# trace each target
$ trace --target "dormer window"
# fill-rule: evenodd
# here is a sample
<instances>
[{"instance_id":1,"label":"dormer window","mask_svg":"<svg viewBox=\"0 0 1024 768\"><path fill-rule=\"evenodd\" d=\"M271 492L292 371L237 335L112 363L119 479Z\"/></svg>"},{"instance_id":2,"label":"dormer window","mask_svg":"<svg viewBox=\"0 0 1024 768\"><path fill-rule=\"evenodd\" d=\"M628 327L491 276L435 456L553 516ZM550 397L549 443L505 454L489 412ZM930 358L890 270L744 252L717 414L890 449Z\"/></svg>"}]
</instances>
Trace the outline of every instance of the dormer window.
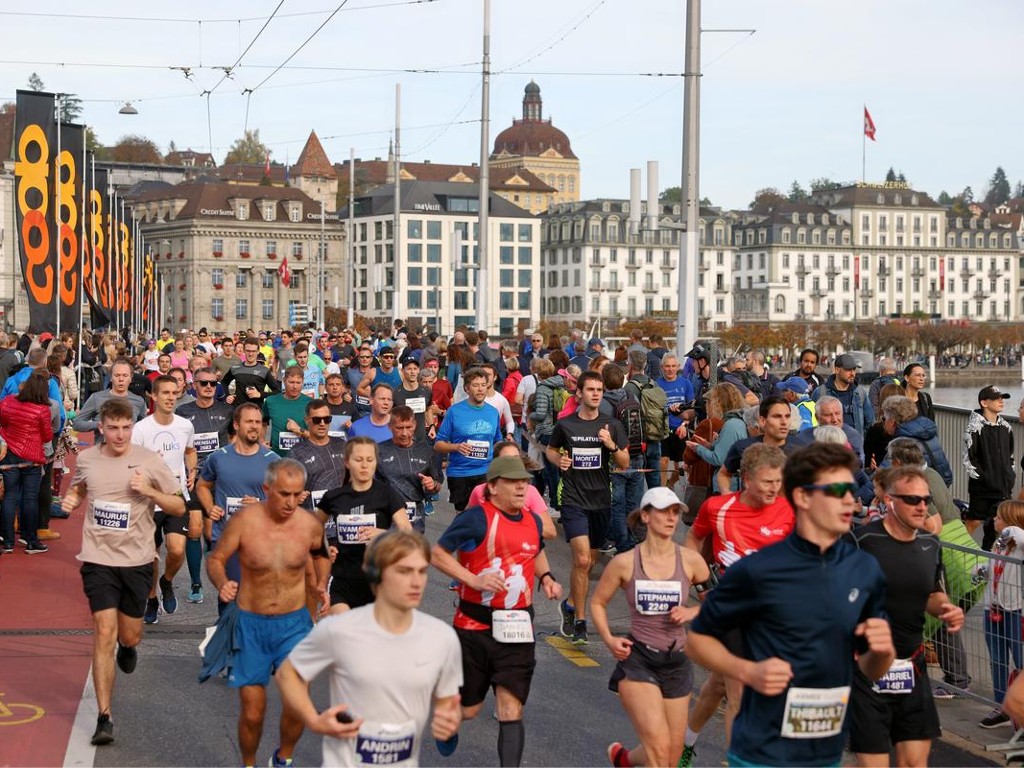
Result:
<instances>
[{"instance_id":1,"label":"dormer window","mask_svg":"<svg viewBox=\"0 0 1024 768\"><path fill-rule=\"evenodd\" d=\"M238 202L236 210L236 215L238 220L248 220L249 216L249 206L248 202Z\"/></svg>"},{"instance_id":2,"label":"dormer window","mask_svg":"<svg viewBox=\"0 0 1024 768\"><path fill-rule=\"evenodd\" d=\"M263 219L266 221L274 221L276 217L275 212L275 203L265 203L263 206Z\"/></svg>"},{"instance_id":3,"label":"dormer window","mask_svg":"<svg viewBox=\"0 0 1024 768\"><path fill-rule=\"evenodd\" d=\"M885 201L884 195L881 193L879 193L876 198L876 203L879 205L884 205Z\"/></svg>"},{"instance_id":4,"label":"dormer window","mask_svg":"<svg viewBox=\"0 0 1024 768\"><path fill-rule=\"evenodd\" d=\"M301 203L294 202L289 204L289 217L291 222L296 223L301 222L302 212Z\"/></svg>"}]
</instances>

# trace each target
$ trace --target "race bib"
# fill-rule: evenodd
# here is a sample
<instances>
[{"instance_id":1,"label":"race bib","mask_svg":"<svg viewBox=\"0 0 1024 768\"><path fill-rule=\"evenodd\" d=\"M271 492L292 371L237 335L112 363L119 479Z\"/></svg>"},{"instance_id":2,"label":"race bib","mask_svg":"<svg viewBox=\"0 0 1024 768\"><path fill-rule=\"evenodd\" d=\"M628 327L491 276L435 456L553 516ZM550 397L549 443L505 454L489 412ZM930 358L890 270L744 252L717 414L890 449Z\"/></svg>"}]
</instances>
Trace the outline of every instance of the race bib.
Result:
<instances>
[{"instance_id":1,"label":"race bib","mask_svg":"<svg viewBox=\"0 0 1024 768\"><path fill-rule=\"evenodd\" d=\"M635 582L635 604L637 612L644 615L661 615L669 613L672 609L682 604L682 585L679 581L637 580Z\"/></svg>"},{"instance_id":2,"label":"race bib","mask_svg":"<svg viewBox=\"0 0 1024 768\"><path fill-rule=\"evenodd\" d=\"M534 642L533 624L529 612L525 610L494 610L492 614L492 635L495 640L502 643L519 643Z\"/></svg>"},{"instance_id":3,"label":"race bib","mask_svg":"<svg viewBox=\"0 0 1024 768\"><path fill-rule=\"evenodd\" d=\"M226 497L225 523L227 519L228 519L240 509L242 505L242 497Z\"/></svg>"},{"instance_id":4,"label":"race bib","mask_svg":"<svg viewBox=\"0 0 1024 768\"><path fill-rule=\"evenodd\" d=\"M486 441L476 440L467 440L467 444L471 447L471 451L467 458L475 460L487 461L491 447L490 443Z\"/></svg>"},{"instance_id":5,"label":"race bib","mask_svg":"<svg viewBox=\"0 0 1024 768\"><path fill-rule=\"evenodd\" d=\"M293 432L285 431L279 432L278 449L285 451L289 451L300 441L301 437Z\"/></svg>"},{"instance_id":6,"label":"race bib","mask_svg":"<svg viewBox=\"0 0 1024 768\"><path fill-rule=\"evenodd\" d=\"M872 687L876 693L889 694L910 694L913 690L915 683L915 669L911 659L895 659L886 675L874 682Z\"/></svg>"},{"instance_id":7,"label":"race bib","mask_svg":"<svg viewBox=\"0 0 1024 768\"><path fill-rule=\"evenodd\" d=\"M361 763L365 765L401 765L411 762L416 752L416 722L411 720L401 724L372 724L365 721L360 728L356 741L356 751Z\"/></svg>"},{"instance_id":8,"label":"race bib","mask_svg":"<svg viewBox=\"0 0 1024 768\"><path fill-rule=\"evenodd\" d=\"M325 535L329 539L333 539L337 538L337 532L334 517L330 516L324 524ZM313 490L310 495L312 506L315 510L318 506L320 502L327 490Z\"/></svg>"},{"instance_id":9,"label":"race bib","mask_svg":"<svg viewBox=\"0 0 1024 768\"><path fill-rule=\"evenodd\" d=\"M118 502L98 499L93 502L94 520L97 526L110 530L128 531L130 518L130 503Z\"/></svg>"},{"instance_id":10,"label":"race bib","mask_svg":"<svg viewBox=\"0 0 1024 768\"><path fill-rule=\"evenodd\" d=\"M332 417L328 433L329 437L337 437L346 438L346 431L345 427L351 422L351 417L347 415L336 415Z\"/></svg>"},{"instance_id":11,"label":"race bib","mask_svg":"<svg viewBox=\"0 0 1024 768\"><path fill-rule=\"evenodd\" d=\"M416 397L414 398L406 398L405 404L416 414L424 413L426 409L426 397Z\"/></svg>"},{"instance_id":12,"label":"race bib","mask_svg":"<svg viewBox=\"0 0 1024 768\"><path fill-rule=\"evenodd\" d=\"M572 468L578 470L596 470L601 468L602 456L602 448L572 448Z\"/></svg>"},{"instance_id":13,"label":"race bib","mask_svg":"<svg viewBox=\"0 0 1024 768\"><path fill-rule=\"evenodd\" d=\"M788 689L780 736L797 739L810 739L832 737L841 733L849 698L850 690L849 685L827 689L820 689L792 687Z\"/></svg>"},{"instance_id":14,"label":"race bib","mask_svg":"<svg viewBox=\"0 0 1024 768\"><path fill-rule=\"evenodd\" d=\"M405 506L408 518L411 524L417 522L421 517L419 513L417 502L406 502Z\"/></svg>"},{"instance_id":15,"label":"race bib","mask_svg":"<svg viewBox=\"0 0 1024 768\"><path fill-rule=\"evenodd\" d=\"M301 394L308 396L312 399L316 399L318 396L318 391L314 388L305 388L301 390Z\"/></svg>"},{"instance_id":16,"label":"race bib","mask_svg":"<svg viewBox=\"0 0 1024 768\"><path fill-rule=\"evenodd\" d=\"M370 399L367 397L357 395L356 400L356 404L369 407L370 403Z\"/></svg>"},{"instance_id":17,"label":"race bib","mask_svg":"<svg viewBox=\"0 0 1024 768\"><path fill-rule=\"evenodd\" d=\"M376 527L376 515L372 514L361 514L357 515L335 515L335 521L338 541L342 544L366 544L367 542L358 539L358 532L360 528L367 527Z\"/></svg>"},{"instance_id":18,"label":"race bib","mask_svg":"<svg viewBox=\"0 0 1024 768\"><path fill-rule=\"evenodd\" d=\"M203 454L209 453L219 449L220 445L218 432L205 432L194 434L194 447L197 452Z\"/></svg>"}]
</instances>

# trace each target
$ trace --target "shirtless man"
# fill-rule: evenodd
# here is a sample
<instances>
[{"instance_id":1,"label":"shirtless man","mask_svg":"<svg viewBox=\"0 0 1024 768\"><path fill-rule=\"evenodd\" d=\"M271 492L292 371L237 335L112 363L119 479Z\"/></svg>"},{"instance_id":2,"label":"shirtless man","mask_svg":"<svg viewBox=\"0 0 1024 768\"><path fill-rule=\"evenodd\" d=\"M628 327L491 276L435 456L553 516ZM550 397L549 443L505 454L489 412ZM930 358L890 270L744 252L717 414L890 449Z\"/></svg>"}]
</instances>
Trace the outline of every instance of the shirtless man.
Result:
<instances>
[{"instance_id":1,"label":"shirtless man","mask_svg":"<svg viewBox=\"0 0 1024 768\"><path fill-rule=\"evenodd\" d=\"M306 471L301 463L284 458L269 465L264 482L265 501L249 504L233 515L208 560L208 575L223 602L237 601L238 617L235 633L240 651L233 657L227 685L239 688L241 709L237 733L244 765L254 766L263 727L266 705L266 687L272 674L313 625L306 603L306 573L311 555L321 583L325 583L329 560L322 526L313 515L306 514L299 505L305 494ZM273 755L272 765L291 765L292 753L303 731L302 720L285 709L280 720L280 745ZM225 569L229 558L237 552L241 569L241 581L230 580Z\"/></svg>"}]
</instances>

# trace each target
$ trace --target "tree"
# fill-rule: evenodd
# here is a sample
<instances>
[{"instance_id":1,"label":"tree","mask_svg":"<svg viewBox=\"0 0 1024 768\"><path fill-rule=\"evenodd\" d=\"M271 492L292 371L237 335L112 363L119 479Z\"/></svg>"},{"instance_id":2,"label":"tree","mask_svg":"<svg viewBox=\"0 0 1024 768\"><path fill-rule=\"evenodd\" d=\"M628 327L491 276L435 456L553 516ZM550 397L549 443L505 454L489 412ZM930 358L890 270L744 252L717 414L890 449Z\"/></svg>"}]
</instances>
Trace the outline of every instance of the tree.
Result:
<instances>
[{"instance_id":1,"label":"tree","mask_svg":"<svg viewBox=\"0 0 1024 768\"><path fill-rule=\"evenodd\" d=\"M788 199L792 202L798 202L807 200L809 196L807 192L802 187L797 180L794 180L791 185L788 196Z\"/></svg>"},{"instance_id":2,"label":"tree","mask_svg":"<svg viewBox=\"0 0 1024 768\"><path fill-rule=\"evenodd\" d=\"M0 114L15 114L16 106L15 102L5 102L0 105Z\"/></svg>"},{"instance_id":3,"label":"tree","mask_svg":"<svg viewBox=\"0 0 1024 768\"><path fill-rule=\"evenodd\" d=\"M267 146L261 142L259 135L259 129L245 131L245 135L233 143L224 160L224 165L240 163L264 163L271 152Z\"/></svg>"},{"instance_id":4,"label":"tree","mask_svg":"<svg viewBox=\"0 0 1024 768\"><path fill-rule=\"evenodd\" d=\"M766 213L779 206L788 202L787 198L779 192L777 188L773 187L761 188L756 192L755 197L749 207L756 212L761 213Z\"/></svg>"},{"instance_id":5,"label":"tree","mask_svg":"<svg viewBox=\"0 0 1024 768\"><path fill-rule=\"evenodd\" d=\"M960 195L960 198L963 200L964 204L970 204L974 202L974 194L972 188L968 184L964 189Z\"/></svg>"},{"instance_id":6,"label":"tree","mask_svg":"<svg viewBox=\"0 0 1024 768\"><path fill-rule=\"evenodd\" d=\"M972 215L963 196L959 196L954 198L951 205L950 211L954 216L966 219L970 219Z\"/></svg>"},{"instance_id":7,"label":"tree","mask_svg":"<svg viewBox=\"0 0 1024 768\"><path fill-rule=\"evenodd\" d=\"M844 186L842 183L834 181L826 177L811 180L810 187L812 193L831 190L838 189Z\"/></svg>"},{"instance_id":8,"label":"tree","mask_svg":"<svg viewBox=\"0 0 1024 768\"><path fill-rule=\"evenodd\" d=\"M1015 187L1014 193L1014 197L1019 198L1024 197L1024 181L1018 181Z\"/></svg>"},{"instance_id":9,"label":"tree","mask_svg":"<svg viewBox=\"0 0 1024 768\"><path fill-rule=\"evenodd\" d=\"M894 169L891 165L887 172L885 179L886 182L893 182L897 181L897 176Z\"/></svg>"},{"instance_id":10,"label":"tree","mask_svg":"<svg viewBox=\"0 0 1024 768\"><path fill-rule=\"evenodd\" d=\"M45 88L45 84L36 72L32 72L28 79L27 85L30 90L35 91L43 91Z\"/></svg>"},{"instance_id":11,"label":"tree","mask_svg":"<svg viewBox=\"0 0 1024 768\"><path fill-rule=\"evenodd\" d=\"M661 194L660 199L663 203L673 204L682 203L682 191L680 186L674 186L665 189Z\"/></svg>"},{"instance_id":12,"label":"tree","mask_svg":"<svg viewBox=\"0 0 1024 768\"><path fill-rule=\"evenodd\" d=\"M74 94L62 94L58 103L60 111L60 119L66 123L73 123L78 122L83 112L82 101Z\"/></svg>"},{"instance_id":13,"label":"tree","mask_svg":"<svg viewBox=\"0 0 1024 768\"><path fill-rule=\"evenodd\" d=\"M948 206L953 203L953 198L944 190L939 193L937 198L937 202L941 205Z\"/></svg>"},{"instance_id":14,"label":"tree","mask_svg":"<svg viewBox=\"0 0 1024 768\"><path fill-rule=\"evenodd\" d=\"M142 136L131 134L122 137L115 145L109 148L108 155L110 160L120 162L151 163L162 164L163 159L155 143L151 140Z\"/></svg>"},{"instance_id":15,"label":"tree","mask_svg":"<svg viewBox=\"0 0 1024 768\"><path fill-rule=\"evenodd\" d=\"M1004 170L1001 166L996 168L995 172L989 182L989 188L984 199L984 203L989 207L994 207L1003 203L1009 200L1011 195L1011 187Z\"/></svg>"},{"instance_id":16,"label":"tree","mask_svg":"<svg viewBox=\"0 0 1024 768\"><path fill-rule=\"evenodd\" d=\"M168 154L169 154L173 153L178 151L177 150L176 144L173 139L169 142L168 149Z\"/></svg>"}]
</instances>

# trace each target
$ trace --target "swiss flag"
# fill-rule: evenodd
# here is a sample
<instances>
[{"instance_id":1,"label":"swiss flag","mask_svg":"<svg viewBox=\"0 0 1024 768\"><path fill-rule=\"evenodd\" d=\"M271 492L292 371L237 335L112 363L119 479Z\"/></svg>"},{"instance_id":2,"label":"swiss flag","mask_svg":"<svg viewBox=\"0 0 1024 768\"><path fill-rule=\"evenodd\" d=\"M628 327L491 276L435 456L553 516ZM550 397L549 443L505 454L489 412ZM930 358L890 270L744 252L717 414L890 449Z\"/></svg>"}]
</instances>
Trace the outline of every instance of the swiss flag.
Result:
<instances>
[{"instance_id":1,"label":"swiss flag","mask_svg":"<svg viewBox=\"0 0 1024 768\"><path fill-rule=\"evenodd\" d=\"M864 135L873 141L875 141L876 128L869 112L865 105L864 110Z\"/></svg>"},{"instance_id":2,"label":"swiss flag","mask_svg":"<svg viewBox=\"0 0 1024 768\"><path fill-rule=\"evenodd\" d=\"M266 156L265 165L265 175L269 177L271 172L271 166L269 152Z\"/></svg>"},{"instance_id":3,"label":"swiss flag","mask_svg":"<svg viewBox=\"0 0 1024 768\"><path fill-rule=\"evenodd\" d=\"M291 273L288 266L287 257L284 257L279 267L278 272L282 283L286 288L290 286L291 278Z\"/></svg>"}]
</instances>

